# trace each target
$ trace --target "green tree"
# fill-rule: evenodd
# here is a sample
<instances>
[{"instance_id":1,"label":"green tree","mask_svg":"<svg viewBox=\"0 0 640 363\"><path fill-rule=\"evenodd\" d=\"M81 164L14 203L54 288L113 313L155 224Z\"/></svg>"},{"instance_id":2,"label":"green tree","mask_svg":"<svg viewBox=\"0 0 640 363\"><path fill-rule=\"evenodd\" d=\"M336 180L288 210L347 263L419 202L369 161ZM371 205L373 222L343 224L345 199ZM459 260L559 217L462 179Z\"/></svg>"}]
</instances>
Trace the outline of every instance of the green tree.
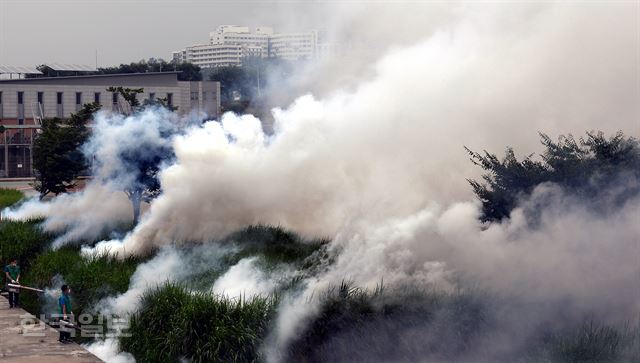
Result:
<instances>
[{"instance_id":1,"label":"green tree","mask_svg":"<svg viewBox=\"0 0 640 363\"><path fill-rule=\"evenodd\" d=\"M86 140L88 136L88 130L85 124L100 107L97 103L84 104L82 109L73 115L67 121L56 118L43 120L41 131L34 141L33 150L33 167L36 173L36 178L33 184L35 190L39 192L41 199L49 193L57 195L65 192L76 185L75 180L87 167L85 160L80 147Z\"/></svg>"},{"instance_id":2,"label":"green tree","mask_svg":"<svg viewBox=\"0 0 640 363\"><path fill-rule=\"evenodd\" d=\"M126 164L134 176L133 182L125 188L124 192L132 204L134 223L138 223L142 202L149 202L160 194L160 184L158 177L161 162L171 157L172 153L171 149L165 145L145 144L132 148L121 150L119 156L125 166ZM142 111L150 103L146 102L141 105L137 98L137 95L144 92L143 88L134 89L119 87L109 87L106 91L119 93L129 106L127 113L131 114ZM168 106L166 99L158 99L153 103L167 108L171 110L175 110L175 108Z\"/></svg>"},{"instance_id":3,"label":"green tree","mask_svg":"<svg viewBox=\"0 0 640 363\"><path fill-rule=\"evenodd\" d=\"M221 96L220 94L221 107L223 112L230 111L240 113L246 109L254 95L257 81L253 79L251 73L247 67L229 66L216 68L209 76L209 80L220 82Z\"/></svg>"},{"instance_id":4,"label":"green tree","mask_svg":"<svg viewBox=\"0 0 640 363\"><path fill-rule=\"evenodd\" d=\"M114 92L120 94L122 98L126 101L129 109L121 111L126 114L131 114L137 111L140 107L140 103L137 98L138 94L144 93L144 88L134 88L136 89L129 88L125 88L121 86L116 87L112 86L107 88L107 92Z\"/></svg>"},{"instance_id":5,"label":"green tree","mask_svg":"<svg viewBox=\"0 0 640 363\"><path fill-rule=\"evenodd\" d=\"M481 154L464 147L471 157L471 161L488 172L482 176L482 181L468 180L482 205L481 221L485 222L498 221L508 216L522 198L529 196L536 186L546 182L554 183L571 195L577 196L586 203L596 201L599 209L606 209L606 205L600 202L605 198L615 206L640 193L640 145L634 137L626 137L621 131L608 139L602 132L587 132L586 137L576 140L571 136L560 136L556 143L547 135L540 133L541 143L545 148L539 160L533 160L533 155L529 155L519 162L512 148L507 148L505 156L502 160L486 151Z\"/></svg>"}]
</instances>

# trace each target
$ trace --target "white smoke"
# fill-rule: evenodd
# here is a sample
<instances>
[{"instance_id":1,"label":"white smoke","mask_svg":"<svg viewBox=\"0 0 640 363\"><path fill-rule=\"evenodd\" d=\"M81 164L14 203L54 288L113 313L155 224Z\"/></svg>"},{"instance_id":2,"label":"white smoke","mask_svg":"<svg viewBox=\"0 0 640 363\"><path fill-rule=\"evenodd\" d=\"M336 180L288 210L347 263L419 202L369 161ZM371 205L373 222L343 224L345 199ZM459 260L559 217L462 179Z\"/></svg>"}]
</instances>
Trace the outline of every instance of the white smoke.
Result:
<instances>
[{"instance_id":1,"label":"white smoke","mask_svg":"<svg viewBox=\"0 0 640 363\"><path fill-rule=\"evenodd\" d=\"M136 361L134 357L130 353L124 352L120 352L118 346L118 342L116 338L108 338L104 340L99 340L93 343L89 344L83 344L83 347L96 356L102 360L107 363L135 363Z\"/></svg>"},{"instance_id":2,"label":"white smoke","mask_svg":"<svg viewBox=\"0 0 640 363\"><path fill-rule=\"evenodd\" d=\"M90 138L83 148L84 155L90 163L92 171L92 178L81 192L60 195L48 201L43 201L33 198L13 209L5 209L2 213L4 218L19 220L42 217L46 218L43 227L45 231L60 233L53 244L55 248L69 242L92 241L117 227L131 221L133 216L131 204L124 191L136 182L136 173L135 166L131 165L131 155L141 155L152 152L160 146L170 145L172 130L181 122L187 122L178 119L176 115L162 109L153 109L127 117L106 112L97 112L91 125L92 133Z\"/></svg>"},{"instance_id":3,"label":"white smoke","mask_svg":"<svg viewBox=\"0 0 640 363\"><path fill-rule=\"evenodd\" d=\"M332 237L332 247L341 252L330 270L309 280L306 294L282 306L278 323L278 344L283 344L315 310L313 304L303 304L314 291L346 279L368 288L382 281L454 289L461 280L501 294L519 296L530 301L561 301L574 307L575 314L591 313L612 321L638 316L638 302L638 199L628 201L622 209L605 216L593 212L549 186L542 186L503 223L484 228L478 223L479 208L465 179L479 174L462 147L498 152L509 144L525 155L538 150L536 131L553 136L596 129L611 133L621 129L631 136L640 136L637 122L640 118L639 55L637 39L638 7L550 3L520 7L474 6L457 8L448 23L409 46L393 49L374 64L370 76L353 87L338 89L321 98L305 94L288 107L274 110L274 135L267 135L256 117L227 114L220 121L189 128L172 142L176 160L161 172L163 194L153 202L140 224L126 238L102 243L95 248L140 255L158 246L195 241L211 241L250 224L279 225L311 237ZM243 291L269 291L260 282L266 278L251 267L252 260L244 260L214 285L214 291L229 291L237 283ZM135 274L130 292L118 298L129 307L148 282L174 278L171 271L151 269ZM530 227L523 218L529 205L545 205L538 226Z\"/></svg>"},{"instance_id":4,"label":"white smoke","mask_svg":"<svg viewBox=\"0 0 640 363\"><path fill-rule=\"evenodd\" d=\"M486 10L461 14L458 23L413 46L395 50L375 64L376 75L353 91L339 90L323 100L304 95L287 108L274 110L275 135L265 135L257 118L227 114L220 121L192 128L174 140L176 162L161 173L163 193L152 205L148 217L123 241L127 251L134 252L175 241L204 240L219 237L249 224L281 225L309 236L333 236L353 223L377 224L414 214L433 203L446 204L470 198L470 189L464 179L478 174L462 147L480 148L516 145L524 154L537 150L536 130L554 135L594 129L612 132L622 129L635 135L639 110L636 101L638 90L637 55L627 55L626 48L635 43L632 15L620 8L603 8L598 14L599 22L592 25L593 9L553 5L517 14L524 21L492 22L506 15L491 6Z\"/></svg>"},{"instance_id":5,"label":"white smoke","mask_svg":"<svg viewBox=\"0 0 640 363\"><path fill-rule=\"evenodd\" d=\"M287 276L291 276L292 272L279 270L268 273L264 271L258 266L259 260L257 256L240 260L237 264L231 267L220 277L215 282L212 288L212 292L221 295L225 295L231 297L250 297L258 295L267 296L273 293L278 286L278 283L287 278Z\"/></svg>"},{"instance_id":6,"label":"white smoke","mask_svg":"<svg viewBox=\"0 0 640 363\"><path fill-rule=\"evenodd\" d=\"M187 281L196 274L222 267L221 257L236 251L237 247L233 245L220 246L216 245L201 245L191 249L179 250L171 246L164 246L152 259L139 265L130 280L129 288L125 293L103 299L94 306L94 310L103 314L114 314L118 316L126 316L134 312L140 302L140 298L145 291L158 287L167 282ZM82 253L89 256L93 251L88 248L83 248ZM250 293L253 291L245 291Z\"/></svg>"}]
</instances>

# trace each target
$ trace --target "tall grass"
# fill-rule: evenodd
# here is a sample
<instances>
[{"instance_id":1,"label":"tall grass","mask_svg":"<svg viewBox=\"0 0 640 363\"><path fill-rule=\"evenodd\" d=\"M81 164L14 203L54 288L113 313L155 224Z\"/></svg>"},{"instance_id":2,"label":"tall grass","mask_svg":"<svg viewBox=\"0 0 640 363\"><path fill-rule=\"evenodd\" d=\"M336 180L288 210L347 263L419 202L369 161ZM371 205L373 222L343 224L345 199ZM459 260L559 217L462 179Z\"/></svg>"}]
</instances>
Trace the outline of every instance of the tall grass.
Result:
<instances>
[{"instance_id":1,"label":"tall grass","mask_svg":"<svg viewBox=\"0 0 640 363\"><path fill-rule=\"evenodd\" d=\"M53 277L59 274L72 289L74 312L78 314L89 310L93 303L102 298L127 291L131 275L135 272L137 265L143 260L135 257L129 257L122 260L106 254L98 254L87 257L81 256L78 247L69 246L56 250L48 250L38 255L25 278L28 283L37 286L51 286Z\"/></svg>"},{"instance_id":2,"label":"tall grass","mask_svg":"<svg viewBox=\"0 0 640 363\"><path fill-rule=\"evenodd\" d=\"M614 362L628 363L635 362L640 362L640 322L633 326L628 325L621 328L597 323L592 320L576 328L551 334L536 345L523 361L528 362L549 362L554 363L577 362L585 363Z\"/></svg>"},{"instance_id":3,"label":"tall grass","mask_svg":"<svg viewBox=\"0 0 640 363\"><path fill-rule=\"evenodd\" d=\"M31 220L29 221L4 221L0 222L0 263L4 266L13 258L17 258L22 268L27 268L34 256L41 251L47 248L52 238L50 234L42 231L38 226L41 220Z\"/></svg>"},{"instance_id":4,"label":"tall grass","mask_svg":"<svg viewBox=\"0 0 640 363\"><path fill-rule=\"evenodd\" d=\"M477 295L461 292L447 293L410 287L383 288L382 284L374 290L361 289L344 282L318 295L320 307L319 311L288 347L286 360L292 362L359 361L442 361L458 356L471 348L471 343L487 326L486 310Z\"/></svg>"},{"instance_id":5,"label":"tall grass","mask_svg":"<svg viewBox=\"0 0 640 363\"><path fill-rule=\"evenodd\" d=\"M194 362L250 362L262 360L260 346L267 333L269 324L275 314L276 299L259 297L233 299L202 292L193 292L180 285L168 283L145 293L141 300L140 308L130 319L130 337L120 337L120 344L122 349L133 354L138 361L151 362L171 362L186 358Z\"/></svg>"},{"instance_id":6,"label":"tall grass","mask_svg":"<svg viewBox=\"0 0 640 363\"><path fill-rule=\"evenodd\" d=\"M326 263L328 254L326 250L328 240L304 240L296 234L280 227L266 226L251 226L234 233L220 241L212 242L224 246L232 246L222 260L211 265L211 269L190 276L188 283L191 288L198 289L208 289L223 274L232 266L236 264L242 259L252 257L258 257L257 263L260 268L268 272L279 268L283 265L287 265L307 274L311 274L316 271L319 265ZM185 246L181 249L200 248L191 246ZM296 286L293 283L287 286Z\"/></svg>"},{"instance_id":7,"label":"tall grass","mask_svg":"<svg viewBox=\"0 0 640 363\"><path fill-rule=\"evenodd\" d=\"M316 240L308 241L303 239L298 235L279 226L250 226L229 236L221 243L227 243L232 242L238 244L240 248L239 252L228 257L228 264L234 264L244 258L252 256L260 256L265 263L265 268L273 267L282 263L298 264L327 244L328 240Z\"/></svg>"}]
</instances>

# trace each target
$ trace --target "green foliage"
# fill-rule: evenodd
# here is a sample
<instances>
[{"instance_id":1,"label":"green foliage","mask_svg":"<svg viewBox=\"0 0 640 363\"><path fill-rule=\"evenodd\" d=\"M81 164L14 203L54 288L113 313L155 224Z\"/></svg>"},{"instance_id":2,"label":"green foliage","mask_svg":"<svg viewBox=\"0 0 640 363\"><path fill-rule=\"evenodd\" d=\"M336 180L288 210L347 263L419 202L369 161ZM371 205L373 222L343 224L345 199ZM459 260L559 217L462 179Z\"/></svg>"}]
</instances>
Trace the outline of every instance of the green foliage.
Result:
<instances>
[{"instance_id":1,"label":"green foliage","mask_svg":"<svg viewBox=\"0 0 640 363\"><path fill-rule=\"evenodd\" d=\"M221 94L221 106L222 112L231 111L237 113L247 112L252 105L260 105L261 101L262 90L270 87L269 79L287 79L293 72L293 70L298 62L273 58L267 59L254 58L243 61L243 66L227 66L214 68L208 75L209 80L220 82Z\"/></svg>"},{"instance_id":2,"label":"green foliage","mask_svg":"<svg viewBox=\"0 0 640 363\"><path fill-rule=\"evenodd\" d=\"M169 63L161 59L150 58L147 60L142 60L138 62L133 62L129 64L120 64L119 66L103 68L98 69L98 73L103 74L136 73L158 72L179 71L178 80L183 81L202 81L202 76L200 73L200 67L191 63L185 62L176 63L174 62Z\"/></svg>"},{"instance_id":3,"label":"green foliage","mask_svg":"<svg viewBox=\"0 0 640 363\"><path fill-rule=\"evenodd\" d=\"M232 265L247 257L258 256L262 258L266 265L265 267L274 267L279 264L294 264L300 266L310 256L328 244L328 240L323 240L305 241L296 234L286 230L282 227L264 226L258 226L250 226L229 236L223 243L228 242L233 242L238 244L241 250L227 257L227 264Z\"/></svg>"},{"instance_id":4,"label":"green foliage","mask_svg":"<svg viewBox=\"0 0 640 363\"><path fill-rule=\"evenodd\" d=\"M192 289L209 289L221 275L231 267L246 258L257 257L257 266L266 272L270 272L286 265L298 269L300 274L311 275L321 266L326 266L328 255L326 248L329 242L325 240L316 240L308 241L304 240L297 235L280 227L258 225L248 227L232 234L223 240L212 242L222 246L232 246L226 254L222 256L220 261L210 264L210 269L191 275L185 283ZM187 257L191 262L199 265L203 263L196 251L202 246L182 246L182 250L192 257ZM300 276L289 284L284 284L283 289L289 290L297 286Z\"/></svg>"},{"instance_id":5,"label":"green foliage","mask_svg":"<svg viewBox=\"0 0 640 363\"><path fill-rule=\"evenodd\" d=\"M38 225L42 220L33 220L29 221L2 221L0 224L0 263L3 267L7 264L11 258L18 258L19 263L24 270L31 263L30 259L39 252L45 249L48 245L51 239L50 235L41 231Z\"/></svg>"},{"instance_id":6,"label":"green foliage","mask_svg":"<svg viewBox=\"0 0 640 363\"><path fill-rule=\"evenodd\" d=\"M4 221L0 222L0 266L3 267L11 261L9 260L16 257L21 268L21 284L30 285L29 274L30 269L34 262L34 257L49 246L52 236L41 231L39 227L41 220L32 220L30 221ZM21 303L27 310L36 313L40 312L38 308L39 304L37 295L31 292L22 294L21 299ZM0 281L5 281L3 276Z\"/></svg>"},{"instance_id":7,"label":"green foliage","mask_svg":"<svg viewBox=\"0 0 640 363\"><path fill-rule=\"evenodd\" d=\"M608 362L640 362L640 323L634 327L625 326L621 329L606 325L601 325L591 321L575 329L553 334L549 336L540 344L534 347L533 352L527 355L523 362L551 362L555 363L576 362L585 363Z\"/></svg>"},{"instance_id":8,"label":"green foliage","mask_svg":"<svg viewBox=\"0 0 640 363\"><path fill-rule=\"evenodd\" d=\"M120 337L120 345L123 350L132 353L138 361L153 362L177 361L183 357L195 362L251 362L261 360L260 346L268 331L269 323L273 318L277 301L273 299L260 297L233 299L201 292L192 292L181 286L169 283L145 293L142 297L140 309L130 318L130 337Z\"/></svg>"},{"instance_id":9,"label":"green foliage","mask_svg":"<svg viewBox=\"0 0 640 363\"><path fill-rule=\"evenodd\" d=\"M234 66L217 67L209 76L209 80L220 82L221 96L221 106L224 111L242 112L248 105L248 101L253 96L255 84L252 76L246 68Z\"/></svg>"},{"instance_id":10,"label":"green foliage","mask_svg":"<svg viewBox=\"0 0 640 363\"><path fill-rule=\"evenodd\" d=\"M52 279L59 274L72 289L74 308L74 313L79 314L86 311L98 300L108 296L126 292L128 288L131 275L135 272L137 265L143 260L135 257L128 257L122 260L106 254L98 254L87 257L81 256L78 247L64 247L57 250L49 250L37 256L26 277L30 284L43 287L52 285Z\"/></svg>"},{"instance_id":11,"label":"green foliage","mask_svg":"<svg viewBox=\"0 0 640 363\"><path fill-rule=\"evenodd\" d=\"M43 120L41 132L34 141L33 150L33 167L36 173L36 178L33 188L39 192L42 199L47 193L61 194L74 187L76 178L86 170L87 166L80 147L86 140L89 132L86 126L87 121L100 107L98 103L84 104L82 109L71 116L70 120L61 120L56 118Z\"/></svg>"},{"instance_id":12,"label":"green foliage","mask_svg":"<svg viewBox=\"0 0 640 363\"><path fill-rule=\"evenodd\" d=\"M614 203L619 204L640 192L640 147L638 141L632 137L627 137L621 132L607 139L602 132L588 132L585 138L580 138L578 142L571 136L560 136L558 142L553 142L546 134L540 134L542 143L545 147L540 160L533 160L531 155L519 162L512 148L507 148L505 156L501 161L497 156L486 151L482 154L466 149L471 157L472 162L489 173L482 175L483 181L469 180L474 192L482 203L482 221L498 221L508 216L521 199L531 194L535 187L546 182L556 183L566 191L585 200L596 200L612 190L616 185L623 184L627 187L622 191L617 191L613 198Z\"/></svg>"},{"instance_id":13,"label":"green foliage","mask_svg":"<svg viewBox=\"0 0 640 363\"><path fill-rule=\"evenodd\" d=\"M168 96L161 98L157 97L153 99L147 99L143 100L142 106L143 108L150 107L159 107L164 108L170 111L174 112L178 110L178 106L174 106L169 104Z\"/></svg>"},{"instance_id":14,"label":"green foliage","mask_svg":"<svg viewBox=\"0 0 640 363\"><path fill-rule=\"evenodd\" d=\"M20 191L12 189L8 189L0 188L0 210L13 205L20 201L25 195Z\"/></svg>"},{"instance_id":15,"label":"green foliage","mask_svg":"<svg viewBox=\"0 0 640 363\"><path fill-rule=\"evenodd\" d=\"M320 310L289 345L287 361L296 362L311 362L340 361L347 357L352 361L370 361L374 360L393 361L453 361L472 347L471 341L487 327L487 315L484 307L476 295L460 292L446 293L433 290L422 290L411 287L384 288L382 284L372 291L359 288L346 282L318 294Z\"/></svg>"},{"instance_id":16,"label":"green foliage","mask_svg":"<svg viewBox=\"0 0 640 363\"><path fill-rule=\"evenodd\" d=\"M158 175L160 170L160 163L168 159L172 156L172 151L167 145L138 145L137 147L126 149L121 151L119 156L123 162L131 167L135 172L135 181L124 190L132 204L134 224L139 221L141 203L150 201L159 195L160 191L160 183L158 179ZM125 110L126 115L139 112L146 106L141 107L136 95L145 92L143 88L134 89L119 87L109 87L106 91L119 93L127 103L129 110ZM164 137L168 137L171 131L163 130ZM159 104L164 103L161 99Z\"/></svg>"},{"instance_id":17,"label":"green foliage","mask_svg":"<svg viewBox=\"0 0 640 363\"><path fill-rule=\"evenodd\" d=\"M136 112L140 105L140 103L137 98L137 95L144 92L144 88L134 88L136 89L122 87L121 85L116 87L112 86L107 88L107 92L112 92L120 94L123 98L129 105L131 108L130 112Z\"/></svg>"}]
</instances>

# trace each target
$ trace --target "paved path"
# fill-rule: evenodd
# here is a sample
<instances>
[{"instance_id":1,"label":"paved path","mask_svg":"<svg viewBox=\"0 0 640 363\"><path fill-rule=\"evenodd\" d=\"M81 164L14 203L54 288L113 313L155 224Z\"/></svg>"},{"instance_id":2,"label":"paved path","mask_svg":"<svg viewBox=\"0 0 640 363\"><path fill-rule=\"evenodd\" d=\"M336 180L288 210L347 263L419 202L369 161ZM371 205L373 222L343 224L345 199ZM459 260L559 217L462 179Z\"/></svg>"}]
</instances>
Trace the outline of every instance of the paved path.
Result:
<instances>
[{"instance_id":1,"label":"paved path","mask_svg":"<svg viewBox=\"0 0 640 363\"><path fill-rule=\"evenodd\" d=\"M76 343L62 344L57 341L59 334L56 330L36 320L29 325L24 325L20 323L28 316L34 317L21 308L9 309L8 301L4 296L0 296L0 362L15 363L95 363L103 362Z\"/></svg>"}]
</instances>

